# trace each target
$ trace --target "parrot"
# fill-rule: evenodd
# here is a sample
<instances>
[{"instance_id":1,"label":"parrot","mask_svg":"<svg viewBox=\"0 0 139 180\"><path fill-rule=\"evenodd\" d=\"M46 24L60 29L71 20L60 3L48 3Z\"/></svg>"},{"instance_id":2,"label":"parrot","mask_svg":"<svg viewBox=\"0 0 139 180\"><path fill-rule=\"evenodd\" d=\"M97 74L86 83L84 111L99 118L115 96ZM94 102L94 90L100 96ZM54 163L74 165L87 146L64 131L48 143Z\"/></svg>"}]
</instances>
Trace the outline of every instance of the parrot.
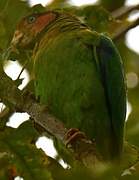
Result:
<instances>
[{"instance_id":1,"label":"parrot","mask_svg":"<svg viewBox=\"0 0 139 180\"><path fill-rule=\"evenodd\" d=\"M39 98L40 103L48 106L49 112L62 121L67 128L76 128L85 133L88 138L95 141L97 150L105 160L113 160L121 157L123 151L124 133L124 129L126 113L126 88L124 70L122 60L116 47L110 38L103 33L98 33L89 27L76 16L67 12L64 12L56 10L52 10L39 13L35 12L24 17L18 23L11 42L11 46L19 52L22 50L31 50L32 54L31 59L33 66L34 85L36 98Z\"/></svg>"}]
</instances>

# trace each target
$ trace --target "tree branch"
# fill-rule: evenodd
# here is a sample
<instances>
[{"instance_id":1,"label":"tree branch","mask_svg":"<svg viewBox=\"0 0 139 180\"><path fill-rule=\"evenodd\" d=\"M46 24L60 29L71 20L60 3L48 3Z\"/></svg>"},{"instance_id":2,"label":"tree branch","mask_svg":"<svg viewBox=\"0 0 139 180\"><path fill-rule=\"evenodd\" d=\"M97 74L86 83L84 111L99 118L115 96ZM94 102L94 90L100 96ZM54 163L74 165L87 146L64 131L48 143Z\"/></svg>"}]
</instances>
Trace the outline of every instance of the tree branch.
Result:
<instances>
[{"instance_id":1,"label":"tree branch","mask_svg":"<svg viewBox=\"0 0 139 180\"><path fill-rule=\"evenodd\" d=\"M38 103L30 96L26 94L24 94L18 89L13 81L7 76L3 70L4 69L0 69L0 96L1 100L5 103L9 103L15 110L15 111L19 110L21 112L26 112L32 117L35 122L48 132L54 136L59 140L65 145L66 143L65 138L66 132L67 134L68 129L65 128L63 123L49 113L46 107L43 106ZM70 149L73 153L74 157L82 162L83 162L84 165L89 166L94 166L100 159L100 157L97 152L96 149L95 143L86 138L81 138L71 144Z\"/></svg>"},{"instance_id":2,"label":"tree branch","mask_svg":"<svg viewBox=\"0 0 139 180\"><path fill-rule=\"evenodd\" d=\"M129 13L135 10L139 10L139 4L138 4L134 6L124 6L116 10L111 14L114 19L115 17L115 20L116 24L110 24L110 28L108 28L112 31L110 31L111 37L114 41L115 40L119 38L123 35L129 30L137 26L138 24L139 26L139 18L133 21L128 21L128 17Z\"/></svg>"},{"instance_id":3,"label":"tree branch","mask_svg":"<svg viewBox=\"0 0 139 180\"><path fill-rule=\"evenodd\" d=\"M111 40L116 40L126 33L127 31L139 25L139 18L137 19L136 20L131 22L127 21L127 24L126 25L124 24L118 27L120 28L115 30L117 31L113 33L111 37L113 39Z\"/></svg>"},{"instance_id":4,"label":"tree branch","mask_svg":"<svg viewBox=\"0 0 139 180\"><path fill-rule=\"evenodd\" d=\"M116 19L122 18L122 17L127 15L134 10L139 10L139 4L132 6L124 6L112 12L112 17L114 17Z\"/></svg>"}]
</instances>

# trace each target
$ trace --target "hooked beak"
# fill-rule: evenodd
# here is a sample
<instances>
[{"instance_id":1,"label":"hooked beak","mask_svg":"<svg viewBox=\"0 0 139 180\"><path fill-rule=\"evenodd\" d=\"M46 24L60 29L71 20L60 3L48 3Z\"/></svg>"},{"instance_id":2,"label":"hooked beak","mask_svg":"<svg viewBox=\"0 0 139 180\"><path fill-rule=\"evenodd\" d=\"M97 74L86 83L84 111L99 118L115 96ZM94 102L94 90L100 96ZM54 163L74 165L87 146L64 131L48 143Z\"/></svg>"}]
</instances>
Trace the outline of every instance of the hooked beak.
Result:
<instances>
[{"instance_id":1,"label":"hooked beak","mask_svg":"<svg viewBox=\"0 0 139 180\"><path fill-rule=\"evenodd\" d=\"M23 33L21 31L17 30L16 30L14 34L13 38L11 42L11 46L16 47L18 45L16 44L20 44L19 43L23 37Z\"/></svg>"},{"instance_id":2,"label":"hooked beak","mask_svg":"<svg viewBox=\"0 0 139 180\"><path fill-rule=\"evenodd\" d=\"M9 47L3 52L2 57L4 60L8 60L9 59L15 61L15 58L19 55L19 51L17 47L17 46L20 42L23 36L23 33L17 30L15 32L12 40Z\"/></svg>"},{"instance_id":3,"label":"hooked beak","mask_svg":"<svg viewBox=\"0 0 139 180\"><path fill-rule=\"evenodd\" d=\"M11 42L10 49L11 47L11 52L18 54L19 54L19 52L17 48L17 46L20 42L23 36L23 33L21 31L17 30L16 30L14 34L13 38Z\"/></svg>"}]
</instances>

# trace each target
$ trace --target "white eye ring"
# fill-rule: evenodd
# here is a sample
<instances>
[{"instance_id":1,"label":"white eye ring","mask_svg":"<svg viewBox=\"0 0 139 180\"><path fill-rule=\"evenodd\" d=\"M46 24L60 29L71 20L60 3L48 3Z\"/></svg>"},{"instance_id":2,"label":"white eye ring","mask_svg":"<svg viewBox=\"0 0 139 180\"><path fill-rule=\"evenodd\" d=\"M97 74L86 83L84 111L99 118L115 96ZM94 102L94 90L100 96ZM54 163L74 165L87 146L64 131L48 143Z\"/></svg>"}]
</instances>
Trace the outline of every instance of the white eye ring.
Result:
<instances>
[{"instance_id":1,"label":"white eye ring","mask_svg":"<svg viewBox=\"0 0 139 180\"><path fill-rule=\"evenodd\" d=\"M28 23L30 24L35 22L36 21L36 17L35 16L32 16L28 17Z\"/></svg>"}]
</instances>

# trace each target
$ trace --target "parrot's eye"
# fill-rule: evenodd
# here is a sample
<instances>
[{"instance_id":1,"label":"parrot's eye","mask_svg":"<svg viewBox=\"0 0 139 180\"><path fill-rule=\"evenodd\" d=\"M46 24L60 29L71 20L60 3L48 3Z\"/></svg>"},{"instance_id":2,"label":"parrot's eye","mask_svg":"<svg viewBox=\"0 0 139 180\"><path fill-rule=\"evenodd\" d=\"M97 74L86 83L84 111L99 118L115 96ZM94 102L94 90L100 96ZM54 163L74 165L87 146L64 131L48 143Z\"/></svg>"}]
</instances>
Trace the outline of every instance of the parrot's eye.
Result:
<instances>
[{"instance_id":1,"label":"parrot's eye","mask_svg":"<svg viewBox=\"0 0 139 180\"><path fill-rule=\"evenodd\" d=\"M37 17L31 16L29 17L28 18L28 23L30 24L35 22L36 18Z\"/></svg>"}]
</instances>

